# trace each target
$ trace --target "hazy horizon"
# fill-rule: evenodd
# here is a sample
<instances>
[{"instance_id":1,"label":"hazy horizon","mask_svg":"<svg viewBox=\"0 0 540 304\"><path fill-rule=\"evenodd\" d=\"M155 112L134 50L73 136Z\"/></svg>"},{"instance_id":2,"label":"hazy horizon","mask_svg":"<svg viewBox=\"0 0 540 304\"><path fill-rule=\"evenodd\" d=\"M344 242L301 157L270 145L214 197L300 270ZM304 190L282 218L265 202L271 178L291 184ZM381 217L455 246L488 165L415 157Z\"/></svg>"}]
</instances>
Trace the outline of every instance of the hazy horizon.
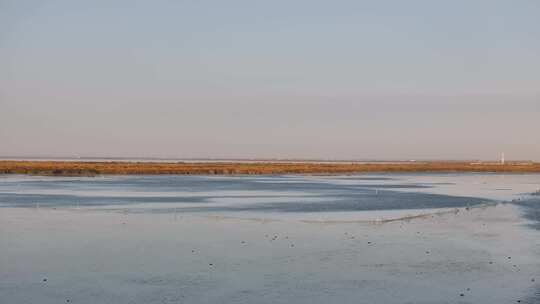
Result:
<instances>
[{"instance_id":1,"label":"hazy horizon","mask_svg":"<svg viewBox=\"0 0 540 304\"><path fill-rule=\"evenodd\" d=\"M148 2L101 1L83 2L62 0L41 2L0 0L0 157L74 157L287 159L454 160L473 159L496 160L503 151L509 160L540 160L540 2L530 1L382 1L375 3L364 1L226 1L156 1Z\"/></svg>"},{"instance_id":2,"label":"hazy horizon","mask_svg":"<svg viewBox=\"0 0 540 304\"><path fill-rule=\"evenodd\" d=\"M200 161L204 162L207 161L256 161L288 161L295 162L300 161L313 162L391 162L430 162L447 161L452 162L468 161L499 162L502 160L500 154L495 157L480 159L468 158L450 159L433 157L433 158L410 159L402 158L351 158L347 159L343 158L269 158L249 157L243 158L239 157L233 158L203 157L177 157L173 156L169 157L141 156L132 156L80 155L49 156L43 155L39 156L31 155L20 155L16 156L10 155L0 155L0 160L33 160L70 161L92 161L94 160L113 161L117 160L122 161ZM537 161L530 159L509 159L505 158L506 163L525 161Z\"/></svg>"}]
</instances>

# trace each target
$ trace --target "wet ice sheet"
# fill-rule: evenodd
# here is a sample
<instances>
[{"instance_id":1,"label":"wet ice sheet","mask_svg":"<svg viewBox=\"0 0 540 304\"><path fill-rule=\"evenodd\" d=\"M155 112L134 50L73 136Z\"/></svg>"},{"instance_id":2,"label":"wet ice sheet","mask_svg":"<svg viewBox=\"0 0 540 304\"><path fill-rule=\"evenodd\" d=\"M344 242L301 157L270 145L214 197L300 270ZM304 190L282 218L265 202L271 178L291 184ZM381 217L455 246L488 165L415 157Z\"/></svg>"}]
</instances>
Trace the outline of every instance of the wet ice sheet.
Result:
<instances>
[{"instance_id":1,"label":"wet ice sheet","mask_svg":"<svg viewBox=\"0 0 540 304\"><path fill-rule=\"evenodd\" d=\"M172 214L128 214L45 209L4 208L0 214L0 297L10 303L112 303L419 303L518 303L534 303L539 281L538 236L535 231L524 228L526 222L517 215L514 205L500 205L496 207L477 208L462 212L407 221L382 224L319 224L300 222L264 222L192 216L175 218Z\"/></svg>"},{"instance_id":2,"label":"wet ice sheet","mask_svg":"<svg viewBox=\"0 0 540 304\"><path fill-rule=\"evenodd\" d=\"M86 178L68 178L17 176L0 176L0 302L17 303L152 303L508 303L538 303L540 272L538 231L528 227L538 227L538 202L527 195L540 187L538 175L444 174L384 174L378 175L344 176L207 177L201 176L129 176ZM485 202L509 201L522 198L518 203L479 208ZM408 217L414 218L387 223L379 220Z\"/></svg>"},{"instance_id":3,"label":"wet ice sheet","mask_svg":"<svg viewBox=\"0 0 540 304\"><path fill-rule=\"evenodd\" d=\"M297 219L329 221L351 221L355 219L389 219L430 210L472 206L495 201L515 199L535 190L540 180L539 175L463 174L382 174L376 175L332 176L121 176L103 177L62 177L8 176L0 177L0 206L11 207L42 207L95 209L128 212L173 213L255 218L272 220Z\"/></svg>"}]
</instances>

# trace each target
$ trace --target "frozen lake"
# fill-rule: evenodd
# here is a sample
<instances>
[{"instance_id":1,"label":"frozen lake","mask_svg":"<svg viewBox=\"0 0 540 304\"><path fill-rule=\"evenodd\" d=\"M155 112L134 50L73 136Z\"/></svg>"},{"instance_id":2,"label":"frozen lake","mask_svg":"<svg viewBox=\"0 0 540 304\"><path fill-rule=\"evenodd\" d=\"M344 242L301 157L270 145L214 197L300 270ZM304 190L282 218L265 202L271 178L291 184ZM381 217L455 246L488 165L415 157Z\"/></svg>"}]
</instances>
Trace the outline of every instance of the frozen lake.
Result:
<instances>
[{"instance_id":1,"label":"frozen lake","mask_svg":"<svg viewBox=\"0 0 540 304\"><path fill-rule=\"evenodd\" d=\"M0 177L0 302L13 303L245 303L460 303L536 303L540 300L540 241L538 227L539 200L530 194L540 188L540 175L464 174L371 174L343 176L151 176L51 177L7 175Z\"/></svg>"}]
</instances>

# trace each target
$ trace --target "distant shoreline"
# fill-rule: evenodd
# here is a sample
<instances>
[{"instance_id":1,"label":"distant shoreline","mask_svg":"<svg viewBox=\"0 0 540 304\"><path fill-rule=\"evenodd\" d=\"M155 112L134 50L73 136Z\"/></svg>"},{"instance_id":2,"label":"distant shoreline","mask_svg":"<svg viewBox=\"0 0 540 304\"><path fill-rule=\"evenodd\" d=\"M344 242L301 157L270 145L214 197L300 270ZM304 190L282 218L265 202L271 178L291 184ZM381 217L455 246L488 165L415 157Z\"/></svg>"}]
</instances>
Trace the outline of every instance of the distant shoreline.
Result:
<instances>
[{"instance_id":1,"label":"distant shoreline","mask_svg":"<svg viewBox=\"0 0 540 304\"><path fill-rule=\"evenodd\" d=\"M491 162L467 162L449 161L419 162L352 162L348 163L308 162L159 162L99 161L98 162L82 161L23 161L1 160L0 165L0 174L20 174L68 176L121 175L163 175L170 174L193 175L272 175L295 174L344 174L367 173L394 173L451 172L536 173L540 173L540 163L528 162L510 162L503 164Z\"/></svg>"}]
</instances>

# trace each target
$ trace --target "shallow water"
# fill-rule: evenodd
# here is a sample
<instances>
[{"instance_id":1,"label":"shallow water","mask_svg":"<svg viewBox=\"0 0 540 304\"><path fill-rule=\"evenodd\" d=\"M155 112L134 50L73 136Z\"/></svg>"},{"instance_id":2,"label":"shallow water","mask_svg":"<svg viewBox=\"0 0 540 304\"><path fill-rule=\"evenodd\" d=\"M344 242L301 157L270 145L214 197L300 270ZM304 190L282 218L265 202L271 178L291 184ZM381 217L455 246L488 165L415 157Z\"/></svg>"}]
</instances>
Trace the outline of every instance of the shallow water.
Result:
<instances>
[{"instance_id":1,"label":"shallow water","mask_svg":"<svg viewBox=\"0 0 540 304\"><path fill-rule=\"evenodd\" d=\"M381 174L344 176L155 176L69 177L0 176L0 302L13 303L161 303L410 303L517 303L537 303L540 289L540 245L538 231L538 199L529 195L540 187L540 175L460 174ZM514 201L510 204L492 204Z\"/></svg>"},{"instance_id":2,"label":"shallow water","mask_svg":"<svg viewBox=\"0 0 540 304\"><path fill-rule=\"evenodd\" d=\"M0 178L0 207L40 207L102 209L119 210L126 212L174 212L257 217L279 219L290 217L308 217L316 216L338 220L357 216L364 211L387 211L449 208L471 206L488 202L517 199L535 190L539 183L540 177L535 175L446 174L441 175L427 174L405 175L385 174L380 175L332 176L184 176L173 175L167 176L61 177L5 176Z\"/></svg>"}]
</instances>

